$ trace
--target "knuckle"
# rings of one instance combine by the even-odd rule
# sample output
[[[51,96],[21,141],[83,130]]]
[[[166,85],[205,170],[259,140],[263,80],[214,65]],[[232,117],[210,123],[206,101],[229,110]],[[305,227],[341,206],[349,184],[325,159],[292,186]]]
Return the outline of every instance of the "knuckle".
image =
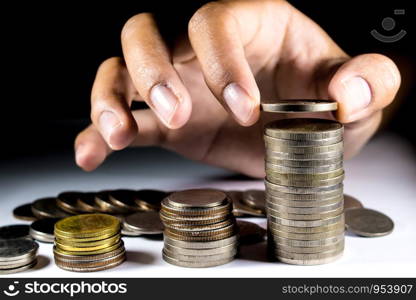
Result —
[[[152,14],[150,13],[141,13],[136,15],[135,15],[127,20],[127,21],[124,25],[121,32],[121,36],[122,40],[127,39],[133,34],[135,33],[138,28],[139,28],[146,22],[153,18]]]

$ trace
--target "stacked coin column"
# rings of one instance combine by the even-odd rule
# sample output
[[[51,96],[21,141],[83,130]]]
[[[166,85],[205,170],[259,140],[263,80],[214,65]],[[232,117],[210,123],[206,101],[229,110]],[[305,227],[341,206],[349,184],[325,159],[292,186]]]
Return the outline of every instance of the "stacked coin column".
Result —
[[[344,175],[343,166],[343,125],[335,121],[303,118],[305,119],[287,119],[274,121],[266,125],[264,136],[266,151],[266,177],[265,181],[268,224],[269,249],[272,255],[280,261],[291,264],[310,265],[327,263],[334,260],[342,255],[344,247],[343,182]]]
[[[115,217],[103,214],[84,214],[66,218],[59,221],[55,224],[55,237],[54,256],[56,265],[63,269],[70,271],[85,272],[99,271],[111,268],[121,264],[125,259],[125,249],[120,234],[121,225],[119,220]]]
[[[198,190],[190,190],[173,193],[163,200],[160,215],[161,219],[164,224],[164,240],[163,259],[167,262],[178,266],[187,267],[210,267],[224,264],[232,261],[237,253],[237,242],[235,220],[232,214],[232,206],[230,201],[225,193],[218,190],[200,189]]]

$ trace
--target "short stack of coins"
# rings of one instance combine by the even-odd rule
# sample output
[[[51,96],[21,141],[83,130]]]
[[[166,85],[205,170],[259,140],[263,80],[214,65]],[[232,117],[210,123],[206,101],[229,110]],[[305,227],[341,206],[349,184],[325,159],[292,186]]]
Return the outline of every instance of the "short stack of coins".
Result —
[[[6,274],[15,273],[19,272],[24,271],[33,267],[37,264],[37,254],[39,246],[36,242],[29,239],[22,238],[18,239],[10,239],[0,240],[0,274]]]
[[[187,267],[209,267],[221,265],[232,261],[237,253],[238,249],[238,243],[236,233],[235,217],[232,214],[232,203],[224,192],[216,190],[206,189],[198,189],[172,193],[162,201],[162,205],[160,213],[161,220],[164,224],[164,240],[163,259],[167,262],[178,266]]]
[[[56,265],[65,270],[79,272],[88,272],[104,270],[120,265],[125,259],[125,250],[123,242],[121,239],[121,225],[119,220],[115,217],[103,214],[84,214],[82,215],[72,216],[61,220],[56,223],[54,233],[55,237],[54,256]]]
[[[297,118],[295,119],[285,119],[269,122],[265,127],[264,136],[266,151],[265,163],[266,173],[265,177],[269,249],[272,256],[285,263],[303,265],[323,264],[333,261],[342,255],[344,247],[343,181],[344,177],[343,164],[343,125],[335,121],[322,119]],[[312,111],[316,111],[313,101],[301,104],[302,108],[307,111],[308,104]],[[290,108],[296,111],[296,106]]]

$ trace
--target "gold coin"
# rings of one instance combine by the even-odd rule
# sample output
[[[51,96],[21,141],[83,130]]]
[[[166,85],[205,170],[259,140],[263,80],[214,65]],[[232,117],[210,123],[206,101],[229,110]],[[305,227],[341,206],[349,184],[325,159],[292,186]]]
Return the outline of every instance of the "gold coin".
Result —
[[[98,245],[92,246],[81,246],[83,247],[63,244],[56,241],[55,240],[55,245],[56,247],[65,251],[71,251],[76,252],[78,251],[83,252],[100,250],[109,248],[120,241],[120,236],[118,236],[115,240],[110,242]]]
[[[57,243],[62,244],[68,246],[83,248],[84,247],[90,247],[97,246],[105,244],[112,244],[116,242],[120,239],[120,232],[117,233],[117,234],[104,239],[99,239],[91,241],[87,241],[73,240],[57,238],[55,240]]]
[[[106,248],[97,250],[89,251],[76,251],[64,250],[58,247],[56,247],[56,252],[61,255],[87,255],[87,256],[91,255],[102,254],[113,251],[118,248],[122,245],[122,241],[120,240],[119,242],[113,245]]]
[[[62,236],[79,238],[103,235],[107,234],[111,232],[118,232],[120,229],[120,221],[116,218],[112,216],[104,214],[83,214],[85,215],[80,215],[69,217],[57,222],[55,225],[55,235],[63,237]]]
[[[68,261],[68,262],[76,260],[77,261],[87,261],[87,262],[100,260],[112,257],[117,255],[120,253],[125,251],[124,244],[121,240],[120,246],[116,249],[102,254],[88,255],[71,255],[59,253],[55,246],[53,247],[54,257],[58,257],[61,261]]]

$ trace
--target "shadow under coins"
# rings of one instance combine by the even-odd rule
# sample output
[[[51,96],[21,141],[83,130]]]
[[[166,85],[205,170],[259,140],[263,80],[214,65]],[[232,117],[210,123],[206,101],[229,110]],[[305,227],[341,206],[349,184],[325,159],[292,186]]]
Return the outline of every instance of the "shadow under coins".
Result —
[[[37,264],[31,269],[34,270],[38,270],[43,268],[50,264],[51,262],[50,258],[47,257],[43,255],[38,255],[37,258]]]
[[[238,258],[242,260],[254,261],[261,262],[270,262],[270,258],[268,257],[267,250],[267,241],[262,241],[264,242],[254,244],[250,244],[240,245]]]
[[[156,257],[155,256],[149,253],[141,251],[127,250],[126,251],[126,262],[132,263],[135,264],[149,265],[156,261]]]

